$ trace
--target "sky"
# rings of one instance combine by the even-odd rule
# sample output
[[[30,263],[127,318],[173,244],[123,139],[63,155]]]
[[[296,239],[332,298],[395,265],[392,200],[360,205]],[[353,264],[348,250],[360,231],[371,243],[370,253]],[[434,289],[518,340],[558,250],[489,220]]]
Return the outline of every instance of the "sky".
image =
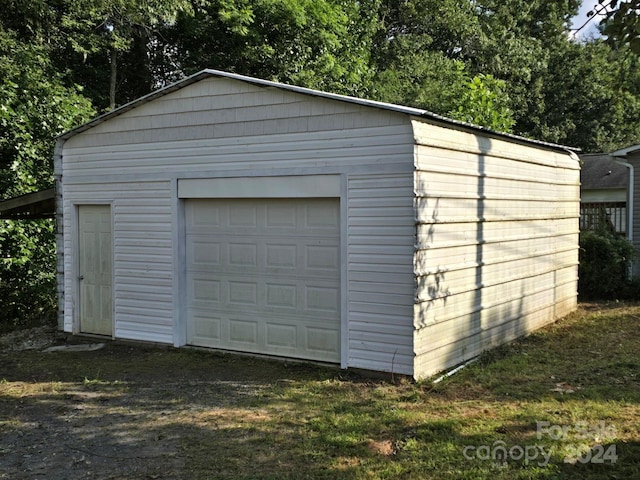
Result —
[[[577,16],[573,18],[572,24],[572,28],[578,28],[584,24],[588,20],[587,12],[591,11],[598,4],[598,0],[584,0]],[[595,18],[590,21],[588,25],[577,34],[577,38],[585,39],[591,36],[599,36],[599,33],[597,29],[599,22],[599,18]]]

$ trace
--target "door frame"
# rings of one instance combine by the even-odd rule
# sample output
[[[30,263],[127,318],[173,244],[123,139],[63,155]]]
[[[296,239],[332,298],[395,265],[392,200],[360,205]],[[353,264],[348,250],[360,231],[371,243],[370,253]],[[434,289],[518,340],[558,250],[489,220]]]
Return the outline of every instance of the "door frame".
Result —
[[[86,335],[95,335],[81,331],[81,303],[82,299],[81,295],[80,274],[80,223],[79,218],[81,206],[107,206],[110,208],[111,250],[111,260],[112,270],[111,274],[112,294],[112,305],[111,332],[110,338],[115,339],[115,329],[116,325],[115,318],[115,273],[114,248],[115,244],[114,239],[114,206],[112,201],[103,201],[89,200],[87,201],[74,201],[72,205],[74,214],[73,217],[73,228],[74,234],[73,241],[74,245],[73,266],[73,276],[72,280],[73,290],[73,309],[72,314],[73,322],[73,326],[72,330],[73,334]],[[98,335],[103,338],[109,338],[109,335]]]

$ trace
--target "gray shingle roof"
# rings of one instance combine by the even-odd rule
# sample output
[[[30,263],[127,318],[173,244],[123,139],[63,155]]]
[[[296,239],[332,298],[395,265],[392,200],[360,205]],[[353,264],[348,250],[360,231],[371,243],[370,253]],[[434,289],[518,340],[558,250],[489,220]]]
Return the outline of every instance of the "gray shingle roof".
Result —
[[[629,172],[627,168],[615,162],[615,158],[608,154],[584,154],[579,157],[582,161],[581,174],[581,179],[582,189],[599,189],[626,188],[628,184],[628,176]]]

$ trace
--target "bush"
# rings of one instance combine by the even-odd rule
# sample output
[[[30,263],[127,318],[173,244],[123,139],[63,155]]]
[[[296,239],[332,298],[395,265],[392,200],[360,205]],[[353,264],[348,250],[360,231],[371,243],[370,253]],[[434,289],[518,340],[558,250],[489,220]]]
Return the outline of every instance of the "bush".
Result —
[[[581,300],[600,300],[629,299],[636,296],[638,280],[629,280],[629,274],[631,263],[637,256],[635,248],[626,238],[606,230],[584,231],[580,233],[579,272],[578,292]]]
[[[0,224],[0,297],[2,304],[0,311],[0,333],[45,322],[55,322],[57,306],[56,281],[56,262],[53,220],[42,220],[20,221],[2,220]]]

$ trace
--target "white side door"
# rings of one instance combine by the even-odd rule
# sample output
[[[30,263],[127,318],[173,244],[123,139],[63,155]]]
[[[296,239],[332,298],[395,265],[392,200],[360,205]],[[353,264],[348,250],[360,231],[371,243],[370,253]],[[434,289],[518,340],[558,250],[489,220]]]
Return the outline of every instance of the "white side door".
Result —
[[[80,332],[109,336],[113,336],[113,269],[111,219],[111,209],[109,205],[82,205],[78,207],[79,219],[79,313]]]

